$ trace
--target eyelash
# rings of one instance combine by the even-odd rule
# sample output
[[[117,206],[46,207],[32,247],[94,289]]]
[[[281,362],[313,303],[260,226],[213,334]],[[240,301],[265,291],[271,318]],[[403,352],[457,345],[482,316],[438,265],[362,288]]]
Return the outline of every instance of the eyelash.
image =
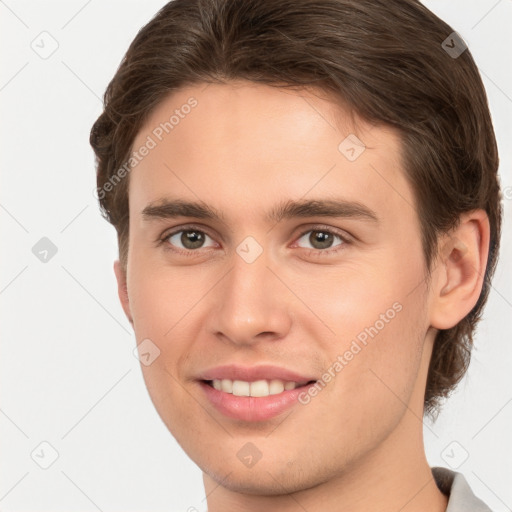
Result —
[[[307,255],[315,257],[320,257],[334,253],[337,253],[343,250],[345,246],[351,244],[352,242],[346,235],[342,235],[341,233],[326,226],[319,225],[307,228],[298,235],[297,240],[301,238],[306,234],[310,232],[318,232],[327,233],[337,237],[343,242],[338,245],[334,249],[330,248],[324,250],[320,249],[309,249]],[[194,231],[208,236],[213,239],[213,237],[206,231],[202,228],[192,225],[187,225],[173,231],[164,233],[157,241],[157,247],[163,246],[164,250],[168,251],[189,257],[196,257],[200,249],[192,250],[186,250],[174,247],[167,243],[170,237],[181,232]],[[211,249],[210,247],[205,250]]]

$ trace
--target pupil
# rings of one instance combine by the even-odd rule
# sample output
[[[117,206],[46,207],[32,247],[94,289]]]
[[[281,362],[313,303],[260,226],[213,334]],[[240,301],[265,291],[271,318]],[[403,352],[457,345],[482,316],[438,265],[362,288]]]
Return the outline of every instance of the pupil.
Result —
[[[182,234],[181,239],[182,244],[188,249],[192,249],[200,247],[204,241],[204,236],[200,233],[193,231],[187,231]]]
[[[318,231],[313,231],[310,237],[310,241],[314,247],[319,248],[327,248],[331,246],[332,242],[332,234],[324,232]],[[315,244],[319,244],[319,247],[316,247]]]

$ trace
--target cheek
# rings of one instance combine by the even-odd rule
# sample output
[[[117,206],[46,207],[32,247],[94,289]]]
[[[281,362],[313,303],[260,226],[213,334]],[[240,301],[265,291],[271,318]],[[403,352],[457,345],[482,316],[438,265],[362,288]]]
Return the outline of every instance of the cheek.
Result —
[[[147,388],[151,398],[158,411],[174,410],[181,397],[178,382],[181,378],[181,369],[189,351],[190,339],[195,337],[189,329],[198,329],[194,323],[194,306],[205,293],[193,284],[201,285],[200,281],[191,281],[177,272],[170,272],[147,264],[136,267],[132,266],[131,280],[129,279],[130,308],[134,319],[134,328],[137,344],[148,338],[156,347],[157,357],[147,366],[142,363],[141,367]]]
[[[285,275],[289,282],[293,282],[293,290],[303,303],[301,307],[298,301],[295,308],[299,318],[311,329],[316,329],[316,336],[320,341],[325,340],[324,348],[342,341],[358,337],[363,340],[372,338],[372,335],[382,337],[382,333],[389,332],[406,317],[416,318],[422,311],[424,298],[419,299],[418,294],[422,289],[420,278],[422,271],[420,263],[414,266],[383,251],[376,251],[372,254],[354,257],[338,267],[313,267],[301,276],[290,271]],[[402,310],[407,304],[407,313],[403,315]],[[329,327],[331,331],[330,336],[325,326]],[[319,328],[324,330],[320,338]],[[336,347],[343,348],[342,344]]]
[[[137,268],[136,279],[132,280],[131,297],[130,296],[132,314],[135,320],[134,327],[137,343],[148,338],[158,347],[159,354],[150,365],[140,365],[149,395],[156,409],[172,434],[179,442],[183,434],[179,426],[193,424],[192,418],[188,418],[192,413],[189,394],[183,392],[183,372],[190,349],[190,340],[197,338],[194,334],[198,328],[194,315],[194,306],[205,292],[195,287],[194,283],[200,286],[200,281],[191,282],[190,279],[185,279],[177,272],[173,272],[151,269],[146,266]],[[176,421],[177,410],[179,411],[180,421]]]
[[[194,266],[178,268],[174,270],[164,267],[161,262],[153,265],[150,258],[137,266],[137,261],[133,261],[133,270],[129,284],[130,308],[135,321],[136,334],[140,336],[149,337],[153,336],[164,341],[169,339],[186,324],[189,316],[193,316],[194,307],[206,293],[205,280]]]
[[[370,431],[390,431],[403,414],[406,406],[410,401],[420,369],[425,332],[425,299],[419,291],[408,296],[396,294],[379,303],[375,302],[376,308],[363,308],[364,314],[360,314],[357,325],[348,317],[345,323],[350,323],[349,334],[340,336],[336,352],[332,352],[331,360],[338,354],[343,355],[343,368],[336,379],[331,391],[346,407],[358,421],[356,423],[366,425]],[[346,421],[345,427],[350,430],[350,422],[342,417],[342,423]],[[393,297],[400,299],[392,302]],[[364,434],[355,432],[355,436]]]
[[[328,279],[322,279],[322,293],[307,293],[307,286],[303,289],[305,301],[335,333],[329,333],[316,319],[309,321],[310,332],[325,355],[325,370],[336,375],[328,386],[330,393],[360,415],[367,415],[368,419],[377,417],[376,411],[383,411],[384,417],[396,407],[397,412],[409,400],[420,365],[424,338],[428,323],[425,289],[421,281],[422,272],[421,259],[411,260],[418,261],[416,266],[382,257],[380,265],[367,265],[364,270],[352,269],[344,274],[334,271]]]

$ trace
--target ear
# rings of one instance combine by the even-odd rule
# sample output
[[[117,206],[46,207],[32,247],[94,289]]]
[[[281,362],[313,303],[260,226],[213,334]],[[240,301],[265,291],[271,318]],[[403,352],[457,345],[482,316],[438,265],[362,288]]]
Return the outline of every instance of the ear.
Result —
[[[488,257],[490,234],[490,227],[488,217],[484,210],[479,209],[462,215],[459,226],[443,237],[439,244],[440,248],[437,265],[434,271],[435,277],[432,290],[433,294],[431,306],[431,325],[438,329],[448,329],[454,326],[470,312],[478,300],[483,284]]]
[[[133,328],[133,320],[131,314],[127,286],[126,272],[123,270],[119,260],[114,261],[114,271],[116,276],[118,287],[118,294],[121,304],[126,315]]]

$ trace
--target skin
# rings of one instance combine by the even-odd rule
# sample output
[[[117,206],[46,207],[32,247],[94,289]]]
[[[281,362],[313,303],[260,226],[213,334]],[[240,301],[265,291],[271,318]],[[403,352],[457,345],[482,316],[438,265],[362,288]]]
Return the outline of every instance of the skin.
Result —
[[[134,329],[137,343],[149,337],[159,348],[160,356],[142,370],[152,401],[173,436],[202,470],[209,512],[278,510],[283,511],[444,511],[448,500],[437,488],[425,456],[423,441],[423,400],[429,362],[436,330],[452,327],[470,311],[479,297],[487,258],[490,226],[483,210],[465,213],[458,228],[441,239],[440,252],[428,287],[415,200],[401,164],[399,135],[388,127],[371,125],[348,115],[347,111],[319,90],[295,91],[242,81],[221,84],[193,84],[174,93],[157,106],[137,136],[132,148],[139,148],[155,128],[193,95],[199,104],[129,173],[130,228],[127,272],[117,260],[114,264],[121,304]],[[208,402],[195,379],[200,370],[227,363],[251,365],[273,364],[318,378],[348,349],[355,337],[397,302],[403,309],[306,405],[296,404],[281,415],[263,422],[245,422],[225,417]],[[287,199],[325,199],[334,197],[360,202],[378,214],[378,224],[361,218],[316,217],[284,219],[277,223],[265,221],[265,212]],[[191,218],[144,220],[141,213],[146,205],[165,198],[203,201],[223,213],[223,222]],[[164,245],[187,251],[179,234],[158,247],[154,242],[172,228],[187,228],[187,223],[206,229],[204,247],[188,250],[192,257],[164,250]],[[307,230],[322,231],[318,224],[350,237],[347,244],[334,236],[328,249],[300,235]],[[349,161],[337,148],[350,132],[363,141],[367,149],[354,161]],[[235,250],[247,236],[252,236],[264,251],[253,263],[247,263]],[[250,469],[240,462],[236,453],[249,441],[263,454]]]

